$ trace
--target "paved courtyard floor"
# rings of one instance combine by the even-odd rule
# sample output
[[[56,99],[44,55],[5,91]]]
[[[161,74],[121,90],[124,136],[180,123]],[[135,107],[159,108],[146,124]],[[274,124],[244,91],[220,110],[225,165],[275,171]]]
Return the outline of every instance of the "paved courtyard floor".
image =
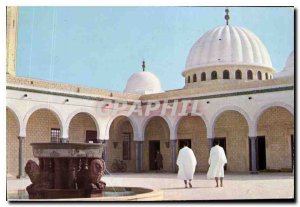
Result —
[[[254,175],[248,174],[225,174],[224,187],[220,188],[215,188],[215,180],[206,180],[206,174],[200,173],[195,174],[193,182],[193,188],[189,188],[185,189],[183,181],[177,179],[177,174],[167,173],[143,173],[139,174],[131,173],[117,173],[119,174],[106,175],[102,178],[107,184],[107,186],[142,187],[162,190],[164,193],[164,200],[222,200],[253,199],[265,199],[294,198],[294,175],[291,173],[262,173]],[[20,189],[25,189],[30,183],[30,179],[7,179],[7,187],[8,191]]]

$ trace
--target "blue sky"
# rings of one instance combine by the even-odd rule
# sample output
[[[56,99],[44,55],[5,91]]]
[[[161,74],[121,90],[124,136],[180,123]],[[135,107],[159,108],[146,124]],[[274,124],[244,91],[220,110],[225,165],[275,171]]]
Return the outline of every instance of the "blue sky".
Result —
[[[28,77],[118,91],[123,91],[128,78],[134,73],[141,70],[142,59],[146,60],[146,70],[150,71],[157,75],[161,82],[163,90],[170,90],[184,87],[184,79],[181,75],[185,65],[186,58],[192,45],[207,31],[214,27],[225,24],[224,15],[224,7],[20,7],[19,16],[17,60],[17,76]],[[291,8],[283,7],[232,7],[230,11],[230,24],[244,27],[254,32],[262,41],[268,49],[274,67],[281,71],[289,54],[294,48],[294,12]]]

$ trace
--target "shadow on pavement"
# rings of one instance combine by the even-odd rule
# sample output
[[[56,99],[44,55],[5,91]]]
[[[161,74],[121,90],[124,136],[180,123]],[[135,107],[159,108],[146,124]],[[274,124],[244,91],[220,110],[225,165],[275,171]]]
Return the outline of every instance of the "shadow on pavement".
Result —
[[[216,188],[214,187],[197,187],[189,188],[179,187],[177,188],[159,188],[162,190],[175,190],[182,189],[187,190],[192,189],[196,189],[211,188]]]

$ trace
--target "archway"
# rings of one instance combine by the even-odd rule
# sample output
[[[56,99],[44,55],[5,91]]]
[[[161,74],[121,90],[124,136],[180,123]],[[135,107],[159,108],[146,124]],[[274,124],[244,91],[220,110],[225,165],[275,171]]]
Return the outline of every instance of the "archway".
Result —
[[[294,136],[294,117],[289,110],[280,106],[274,106],[264,110],[260,115],[257,122],[257,136],[265,139],[265,148],[266,170],[290,170],[292,167],[292,140]]]
[[[163,170],[166,171],[171,171],[172,169],[171,151],[170,142],[170,130],[168,124],[162,117],[158,116],[153,116],[155,117],[150,118],[145,125],[144,135],[144,139],[143,152],[144,150],[143,158],[144,170],[148,171],[151,170],[155,170],[156,166],[155,163],[155,159],[157,150],[159,150],[161,153],[163,157]]]
[[[208,157],[209,153],[207,137],[207,129],[204,121],[201,117],[197,116],[185,116],[180,119],[178,124],[177,127],[177,142],[176,151],[177,155],[182,142],[182,141],[186,141],[191,142],[191,146],[190,146],[194,153],[196,157],[197,162],[196,171],[207,171],[208,167]]]
[[[33,160],[37,161],[37,159],[33,158],[32,148],[30,145],[31,143],[40,142],[57,142],[60,137],[61,129],[61,125],[60,127],[61,120],[58,119],[58,115],[53,111],[49,109],[39,109],[30,114],[26,126],[25,150],[25,163],[30,159],[35,159]]]
[[[106,162],[106,165],[109,170],[111,170],[111,166],[115,159],[119,160],[123,160],[126,163],[128,172],[135,172],[136,166],[136,155],[134,139],[134,131],[129,119],[130,118],[128,118],[124,116],[120,116],[116,118],[115,118],[111,124],[109,130],[109,138],[106,149],[108,149],[107,150],[106,154],[108,158]]]
[[[20,128],[20,124],[18,119],[17,116],[14,111],[7,107],[6,110],[6,168],[7,176],[10,177],[14,177],[18,176],[18,169],[19,149],[19,143],[18,139]]]
[[[99,132],[98,132],[95,118],[90,114],[85,112],[79,112],[70,119],[69,129],[68,132],[69,142],[86,143],[93,143],[97,142],[97,136]]]
[[[215,138],[219,140],[223,146],[226,153],[227,158],[228,162],[227,166],[227,170],[232,171],[249,171],[249,140],[248,135],[249,131],[249,127],[246,119],[240,112],[232,110],[228,110],[221,113],[216,119],[214,125],[214,129]]]

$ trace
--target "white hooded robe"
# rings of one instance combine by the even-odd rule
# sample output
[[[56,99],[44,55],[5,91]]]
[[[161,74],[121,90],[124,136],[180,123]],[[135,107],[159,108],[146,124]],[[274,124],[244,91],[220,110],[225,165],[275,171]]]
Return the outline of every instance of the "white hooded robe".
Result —
[[[216,177],[224,177],[224,165],[227,163],[227,159],[223,148],[218,145],[215,146],[210,149],[210,155],[209,160],[208,162],[210,166],[208,171],[207,174],[207,179],[213,179]]]
[[[195,156],[193,152],[190,148],[186,147],[183,147],[179,152],[176,164],[178,165],[179,169],[178,173],[178,177],[179,179],[188,180],[193,179],[193,174],[194,176],[195,169],[197,162]]]

